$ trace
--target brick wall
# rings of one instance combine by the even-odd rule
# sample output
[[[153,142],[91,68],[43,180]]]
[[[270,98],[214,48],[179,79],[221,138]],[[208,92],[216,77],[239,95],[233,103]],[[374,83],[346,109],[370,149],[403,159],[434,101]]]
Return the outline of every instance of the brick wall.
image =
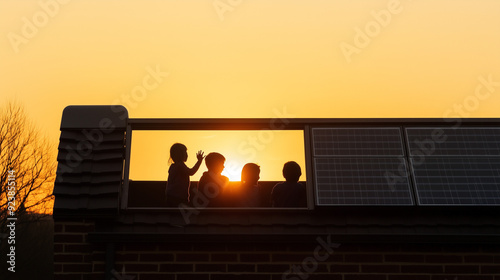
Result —
[[[142,243],[130,244],[117,244],[115,248],[115,263],[113,273],[113,279],[142,280],[167,279],[177,280],[190,279],[216,280],[233,279],[262,279],[269,280],[278,279],[303,280],[308,279],[369,280],[394,280],[398,279],[419,280],[464,280],[469,279],[492,280],[500,280],[500,246],[474,245],[417,245],[365,244],[361,245],[343,244],[330,253],[322,248],[315,251],[319,244],[250,244],[250,240],[244,244],[146,244]],[[54,248],[55,280],[76,279],[104,279],[105,271],[105,245],[92,245],[86,242],[86,232],[94,230],[93,222],[55,222]],[[292,269],[296,273],[284,273]]]

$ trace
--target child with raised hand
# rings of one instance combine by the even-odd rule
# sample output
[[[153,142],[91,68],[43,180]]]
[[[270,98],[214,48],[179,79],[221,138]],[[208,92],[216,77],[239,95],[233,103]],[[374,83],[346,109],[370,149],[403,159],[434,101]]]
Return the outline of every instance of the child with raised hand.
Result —
[[[188,157],[186,146],[177,142],[170,147],[170,158],[171,164],[168,173],[168,177],[166,190],[167,206],[170,207],[178,207],[182,204],[188,204],[190,180],[189,177],[195,174],[198,170],[204,158],[203,151],[198,151],[196,155],[197,161],[195,165],[191,168],[187,167],[185,163]]]

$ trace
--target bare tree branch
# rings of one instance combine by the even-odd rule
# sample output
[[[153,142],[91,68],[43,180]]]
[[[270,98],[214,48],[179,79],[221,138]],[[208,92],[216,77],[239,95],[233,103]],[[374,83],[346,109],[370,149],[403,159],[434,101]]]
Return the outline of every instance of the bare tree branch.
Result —
[[[54,145],[50,145],[48,141],[43,137],[29,120],[23,107],[17,103],[13,102],[9,102],[0,109],[0,221],[1,231],[5,230],[5,224],[8,213],[8,198],[9,194],[8,190],[9,170],[14,170],[16,187],[14,195],[16,203],[16,215],[19,219],[22,215],[32,213],[42,214],[36,216],[41,218],[45,215],[51,214],[53,202],[53,197],[52,192],[55,178],[56,162]]]

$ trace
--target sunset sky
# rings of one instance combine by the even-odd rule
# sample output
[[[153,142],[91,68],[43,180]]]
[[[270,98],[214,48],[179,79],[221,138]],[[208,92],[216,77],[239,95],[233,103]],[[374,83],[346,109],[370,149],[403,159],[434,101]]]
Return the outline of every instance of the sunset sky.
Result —
[[[273,118],[280,112],[296,118],[380,117],[500,117],[500,0],[412,0],[317,1],[281,0],[201,0],[197,1],[171,0],[131,0],[119,1],[97,0],[22,0],[0,0],[0,82],[1,104],[14,99],[24,104],[31,117],[53,142],[57,144],[62,110],[69,105],[96,105],[123,104],[132,118],[167,118],[246,117]],[[252,134],[240,134],[231,142],[222,132],[190,134],[179,132],[162,140],[151,141],[162,147],[163,154],[147,156],[152,153],[146,136],[135,142],[137,174],[147,174],[143,162],[159,162],[160,169],[147,176],[151,178],[165,176],[168,147],[175,142],[202,139],[188,143],[190,160],[194,160],[196,151],[205,147],[208,152],[233,147],[224,154],[240,166],[249,158],[236,148]],[[269,171],[272,166],[279,166],[265,174],[264,179],[280,180],[279,167],[286,160],[303,161],[301,132],[277,133],[262,153],[262,158],[251,158]],[[272,163],[271,157],[280,159]]]

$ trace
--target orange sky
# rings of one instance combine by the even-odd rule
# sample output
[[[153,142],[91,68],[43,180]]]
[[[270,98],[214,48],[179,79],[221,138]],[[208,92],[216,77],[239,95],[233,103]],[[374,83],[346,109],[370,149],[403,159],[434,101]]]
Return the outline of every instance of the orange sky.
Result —
[[[66,105],[121,103],[127,107],[131,117],[274,117],[276,111],[285,111],[295,117],[439,117],[460,115],[464,117],[499,117],[500,84],[500,1],[494,0],[414,0],[314,1],[282,0],[201,0],[197,1],[165,0],[150,1],[66,0],[0,0],[0,91],[4,102],[14,98],[24,103],[28,112],[53,141],[57,142],[62,111]],[[160,72],[149,84],[149,89],[139,97],[137,90],[152,71]],[[189,147],[192,158],[197,147]]]

